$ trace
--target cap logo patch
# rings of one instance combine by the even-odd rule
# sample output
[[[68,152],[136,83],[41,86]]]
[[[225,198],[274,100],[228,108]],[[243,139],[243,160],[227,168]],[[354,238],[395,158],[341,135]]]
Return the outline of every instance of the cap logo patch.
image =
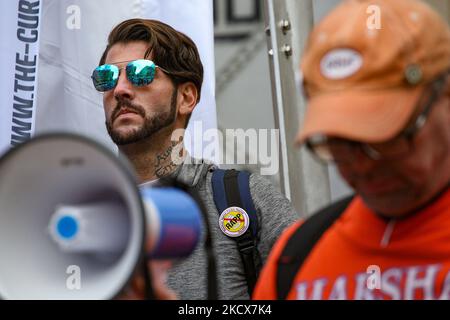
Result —
[[[322,75],[327,78],[333,80],[338,80],[346,78],[351,76],[361,69],[363,62],[362,56],[356,51],[352,49],[336,49],[328,52],[322,59],[320,65]]]

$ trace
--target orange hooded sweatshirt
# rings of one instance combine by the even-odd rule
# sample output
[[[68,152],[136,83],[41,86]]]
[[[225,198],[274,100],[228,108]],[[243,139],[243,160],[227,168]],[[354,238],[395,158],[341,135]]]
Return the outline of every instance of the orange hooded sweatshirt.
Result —
[[[337,221],[325,232],[312,250],[295,277],[287,299],[446,299],[450,299],[450,189],[446,189],[438,198],[425,208],[404,219],[388,220],[382,218],[366,207],[361,198],[355,198]],[[253,299],[276,299],[276,275],[277,261],[288,239],[302,222],[298,222],[286,230],[275,245],[261,274],[253,295]]]

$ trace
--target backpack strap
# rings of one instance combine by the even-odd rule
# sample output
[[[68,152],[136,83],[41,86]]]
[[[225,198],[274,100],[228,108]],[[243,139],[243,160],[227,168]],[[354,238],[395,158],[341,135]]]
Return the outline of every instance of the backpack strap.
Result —
[[[288,240],[278,260],[277,273],[277,299],[284,300],[290,291],[295,277],[300,270],[304,262],[316,244],[322,236],[341,215],[349,205],[354,196],[352,195],[330,205],[322,209],[308,218],[303,224],[301,224]]]
[[[248,228],[242,235],[232,238],[237,242],[238,250],[240,254],[246,276],[248,291],[251,297],[259,272],[260,266],[256,261],[258,254],[256,246],[256,239],[258,228],[258,224],[256,212],[250,191],[249,184],[250,173],[243,171],[216,169],[213,173],[212,179],[213,195],[216,206],[220,216],[227,208],[234,207],[238,207],[244,209],[248,215],[250,224]]]
[[[219,213],[219,215],[228,207],[227,202],[227,198],[225,193],[224,178],[224,177],[226,170],[215,168],[212,174],[212,183],[213,197],[214,201]]]

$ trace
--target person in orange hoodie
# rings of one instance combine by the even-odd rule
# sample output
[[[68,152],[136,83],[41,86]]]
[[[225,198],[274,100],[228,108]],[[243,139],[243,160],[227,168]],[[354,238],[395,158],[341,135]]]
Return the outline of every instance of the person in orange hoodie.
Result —
[[[299,144],[305,144],[319,159],[335,162],[341,175],[355,191],[354,197],[331,205],[304,222],[300,221],[284,232],[273,249],[257,283],[253,299],[450,299],[450,33],[448,25],[428,6],[417,0],[349,0],[342,3],[314,29],[307,44],[301,66],[304,92],[308,100],[307,112],[297,140]]]

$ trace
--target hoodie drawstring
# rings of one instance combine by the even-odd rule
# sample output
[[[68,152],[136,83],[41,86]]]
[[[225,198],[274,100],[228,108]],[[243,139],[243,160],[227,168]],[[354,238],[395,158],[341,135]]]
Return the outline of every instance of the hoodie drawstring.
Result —
[[[394,229],[395,224],[395,220],[390,220],[386,227],[385,231],[381,240],[380,245],[383,247],[387,247],[387,245],[388,245]]]

